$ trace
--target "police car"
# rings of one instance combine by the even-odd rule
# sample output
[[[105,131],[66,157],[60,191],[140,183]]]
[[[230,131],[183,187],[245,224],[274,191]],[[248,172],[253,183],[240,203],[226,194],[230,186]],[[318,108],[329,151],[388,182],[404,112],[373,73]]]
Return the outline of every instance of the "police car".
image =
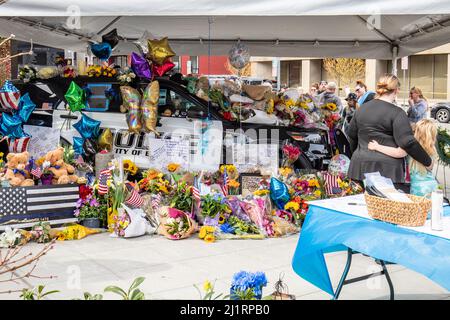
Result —
[[[36,110],[30,118],[26,125],[49,127],[60,130],[62,144],[71,144],[74,136],[80,135],[71,125],[81,118],[80,112],[72,113],[67,112],[64,95],[72,79],[81,87],[88,88],[90,93],[84,113],[101,122],[101,129],[110,128],[114,136],[114,151],[116,155],[130,158],[143,168],[151,166],[152,151],[160,138],[186,142],[177,144],[189,148],[187,162],[203,167],[215,163],[240,163],[254,166],[259,155],[271,165],[280,165],[282,156],[281,145],[287,141],[298,145],[303,151],[296,163],[296,167],[306,169],[325,169],[332,155],[327,131],[322,129],[291,127],[282,126],[275,116],[268,116],[263,112],[255,113],[245,121],[235,122],[224,120],[212,104],[188,92],[184,84],[164,78],[156,78],[160,85],[160,98],[158,108],[159,114],[157,128],[160,135],[156,136],[152,133],[133,134],[128,132],[126,114],[121,112],[122,99],[120,93],[120,84],[115,79],[82,77],[71,79],[57,78],[27,83],[14,82],[23,95],[27,91],[37,106]],[[142,82],[136,85],[143,90],[148,83]],[[205,155],[205,146],[213,151]],[[198,157],[203,152],[203,157]]]

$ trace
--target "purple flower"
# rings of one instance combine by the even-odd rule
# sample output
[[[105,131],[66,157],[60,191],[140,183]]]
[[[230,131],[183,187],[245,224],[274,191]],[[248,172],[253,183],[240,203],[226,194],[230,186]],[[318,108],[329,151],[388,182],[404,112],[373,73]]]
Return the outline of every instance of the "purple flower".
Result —
[[[74,212],[74,216],[77,217],[79,216],[80,212],[79,208],[78,210],[77,208]]]
[[[98,200],[94,198],[90,200],[90,206],[97,207],[99,206],[99,202],[97,201]]]

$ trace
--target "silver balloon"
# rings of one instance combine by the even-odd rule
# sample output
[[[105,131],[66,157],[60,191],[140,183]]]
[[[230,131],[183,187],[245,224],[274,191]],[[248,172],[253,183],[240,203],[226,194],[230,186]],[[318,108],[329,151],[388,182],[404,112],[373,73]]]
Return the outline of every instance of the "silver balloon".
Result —
[[[248,48],[243,44],[239,42],[237,44],[233,45],[229,52],[229,61],[232,66],[237,69],[241,69],[245,67],[249,62],[250,58],[250,54]]]
[[[137,40],[133,42],[137,45],[137,46],[143,55],[144,54],[148,53],[148,49],[147,42],[148,39],[153,39],[155,38],[151,33],[146,30],[145,30],[141,37]]]

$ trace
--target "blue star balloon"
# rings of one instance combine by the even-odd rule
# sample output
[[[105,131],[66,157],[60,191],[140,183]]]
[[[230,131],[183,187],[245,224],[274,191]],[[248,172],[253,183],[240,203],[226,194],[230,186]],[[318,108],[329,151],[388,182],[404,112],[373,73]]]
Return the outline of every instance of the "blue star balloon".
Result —
[[[73,137],[73,146],[75,154],[83,155],[83,147],[84,139],[80,137]]]
[[[10,114],[4,113],[3,112],[2,118],[2,122],[0,126],[0,129],[3,134],[3,135],[8,136],[13,139],[17,138],[21,138],[27,136],[24,132],[22,128],[22,119],[18,116],[17,115],[11,116]]]
[[[290,200],[290,196],[289,193],[288,188],[284,183],[277,179],[273,177],[272,176],[270,183],[270,196],[279,209],[284,209],[285,204]]]
[[[84,139],[95,138],[99,136],[101,122],[96,120],[89,117],[83,113],[81,120],[74,124],[74,127],[80,134]]]
[[[30,99],[29,93],[27,93],[21,97],[19,103],[19,109],[18,114],[24,123],[27,122],[31,114],[34,110],[36,108],[36,104],[32,102],[31,97]]]
[[[108,60],[112,53],[112,49],[110,44],[105,42],[101,42],[103,43],[93,44],[91,44],[90,48],[92,53],[98,58],[101,60]]]

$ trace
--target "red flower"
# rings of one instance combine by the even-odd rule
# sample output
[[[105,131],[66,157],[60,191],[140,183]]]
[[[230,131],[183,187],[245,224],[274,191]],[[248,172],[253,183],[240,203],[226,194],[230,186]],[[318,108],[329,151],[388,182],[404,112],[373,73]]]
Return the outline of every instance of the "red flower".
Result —
[[[84,185],[80,185],[79,188],[79,194],[81,199],[84,200],[88,197],[87,196],[91,195],[93,190],[92,189],[90,186]]]
[[[223,112],[223,117],[225,120],[232,121],[232,113],[230,112]]]

